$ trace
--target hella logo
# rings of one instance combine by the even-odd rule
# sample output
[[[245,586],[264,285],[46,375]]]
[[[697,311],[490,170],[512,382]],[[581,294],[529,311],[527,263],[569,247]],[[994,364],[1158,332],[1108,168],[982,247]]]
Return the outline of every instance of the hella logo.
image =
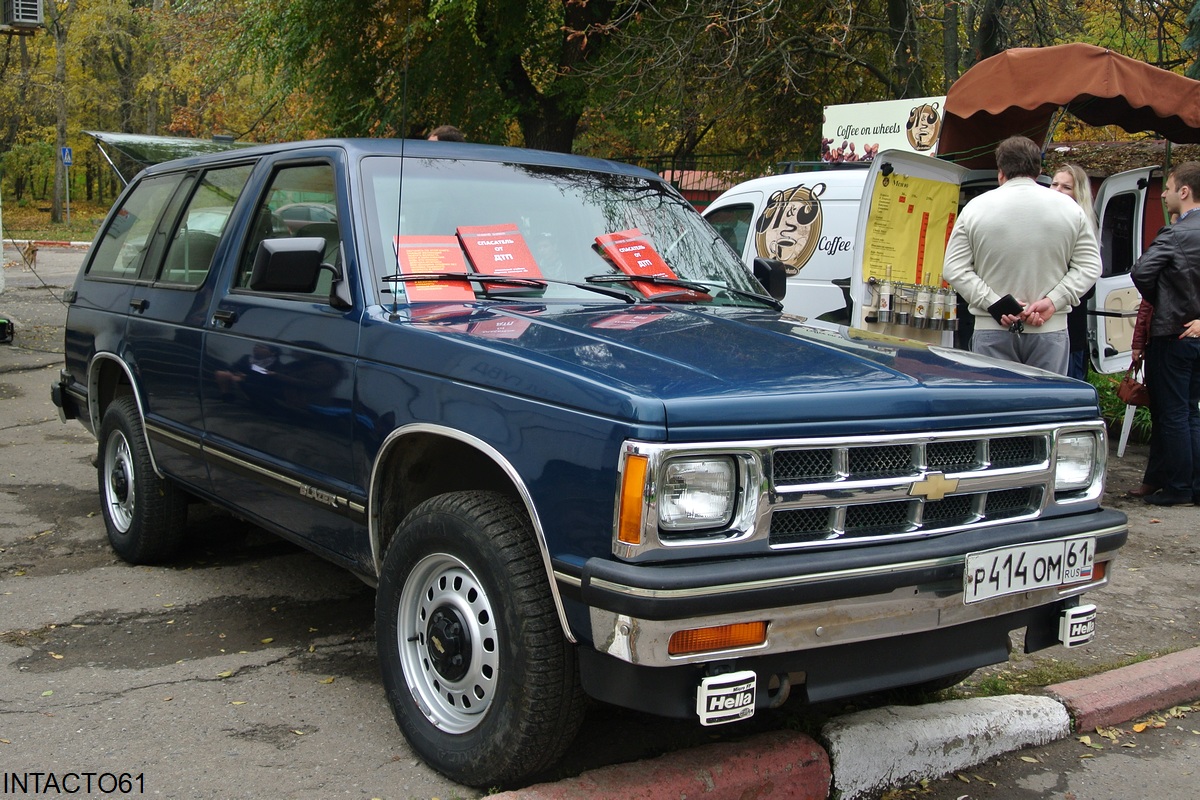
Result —
[[[734,710],[748,706],[752,706],[754,702],[754,694],[751,690],[735,694],[711,696],[708,699],[707,711],[712,712]]]

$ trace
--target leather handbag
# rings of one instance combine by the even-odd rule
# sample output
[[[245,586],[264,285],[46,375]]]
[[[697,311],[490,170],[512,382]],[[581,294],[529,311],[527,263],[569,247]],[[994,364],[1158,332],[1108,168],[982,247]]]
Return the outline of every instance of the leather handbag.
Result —
[[[1140,380],[1141,374],[1141,364],[1131,364],[1118,386],[1116,392],[1119,399],[1128,405],[1137,406],[1149,406],[1149,391],[1146,385]]]

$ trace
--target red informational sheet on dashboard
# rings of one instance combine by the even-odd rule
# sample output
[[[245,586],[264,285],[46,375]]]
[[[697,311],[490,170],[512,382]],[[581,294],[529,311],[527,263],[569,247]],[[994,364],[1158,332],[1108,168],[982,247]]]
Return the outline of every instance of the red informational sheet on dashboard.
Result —
[[[455,236],[415,236],[393,236],[397,255],[397,262],[400,272],[407,275],[442,273],[452,273],[467,274],[467,267],[459,241]],[[431,279],[427,281],[410,281],[404,283],[404,292],[410,302],[439,302],[470,301],[475,299],[474,289],[469,281]]]
[[[457,228],[457,235],[474,270],[480,274],[539,279],[542,275],[524,238],[515,224],[499,224],[491,226],[461,226]]]
[[[637,227],[599,236],[594,239],[602,254],[620,271],[631,276],[650,276],[674,279],[678,277],[652,246],[648,238]],[[668,294],[677,295],[681,291],[678,287],[658,285],[650,282],[633,281],[634,286],[647,298]],[[693,299],[708,299],[707,295],[695,292],[687,292]]]

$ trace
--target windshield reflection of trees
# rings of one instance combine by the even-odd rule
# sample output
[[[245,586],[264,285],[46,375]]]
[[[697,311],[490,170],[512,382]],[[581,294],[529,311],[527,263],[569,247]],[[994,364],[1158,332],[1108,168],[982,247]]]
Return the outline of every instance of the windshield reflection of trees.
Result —
[[[677,276],[751,292],[762,291],[738,259],[695,210],[670,185],[650,177],[570,169],[545,165],[420,159],[404,166],[402,193],[397,191],[398,170],[381,168],[374,173],[375,216],[384,233],[379,238],[390,243],[399,222],[400,235],[454,235],[458,227],[516,224],[545,277],[574,281],[619,271],[599,255],[594,246],[597,235],[635,228],[641,230]],[[551,286],[544,297],[579,297],[578,290]]]

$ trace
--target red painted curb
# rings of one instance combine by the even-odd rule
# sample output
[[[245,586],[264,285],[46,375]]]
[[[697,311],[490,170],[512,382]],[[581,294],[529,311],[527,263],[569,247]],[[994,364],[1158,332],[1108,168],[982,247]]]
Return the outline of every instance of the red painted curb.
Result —
[[[796,733],[777,731],[758,735],[736,743],[717,743],[668,754],[655,759],[598,768],[574,778],[489,796],[489,800],[597,800],[620,797],[624,800],[674,800],[703,797],[707,800],[738,800],[743,797],[758,800],[824,800],[828,797],[832,776],[829,758],[823,747],[810,737]]]
[[[1128,721],[1137,717],[1200,698],[1200,646],[1086,678],[1047,686],[1047,693],[1064,704],[1073,718],[1076,731],[1087,731]]]

